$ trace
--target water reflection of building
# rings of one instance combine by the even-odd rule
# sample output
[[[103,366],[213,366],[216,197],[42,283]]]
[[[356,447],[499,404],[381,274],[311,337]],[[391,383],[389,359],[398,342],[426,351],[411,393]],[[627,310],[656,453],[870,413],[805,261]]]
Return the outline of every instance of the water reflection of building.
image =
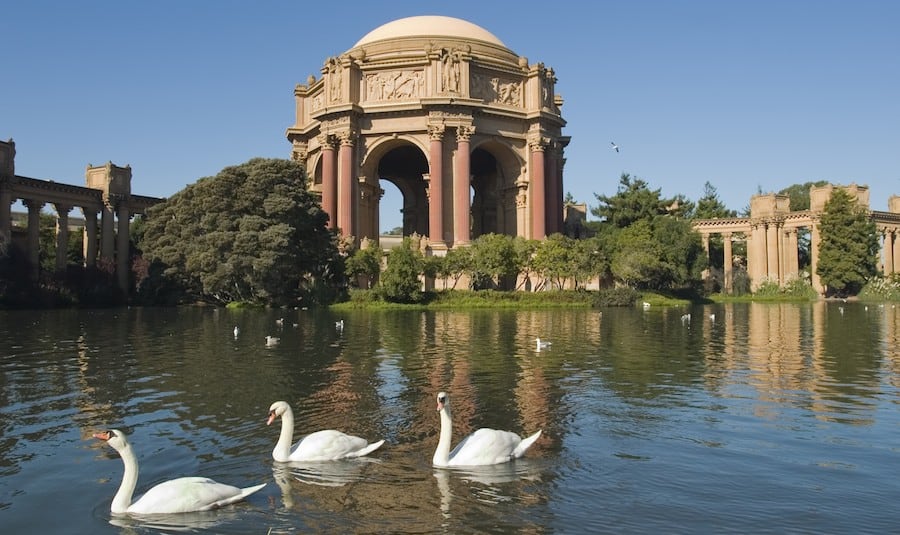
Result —
[[[715,391],[720,384],[735,384],[733,379],[723,379],[722,375],[751,372],[746,383],[756,391],[754,414],[760,417],[775,419],[780,415],[769,412],[772,407],[792,406],[810,411],[818,418],[864,425],[871,423],[875,402],[866,402],[878,393],[882,367],[887,367],[894,382],[900,367],[896,308],[856,303],[849,304],[819,301],[813,303],[793,304],[752,303],[747,305],[725,304],[720,333],[721,344],[707,343],[706,384]],[[740,310],[746,310],[746,317],[741,317]]]

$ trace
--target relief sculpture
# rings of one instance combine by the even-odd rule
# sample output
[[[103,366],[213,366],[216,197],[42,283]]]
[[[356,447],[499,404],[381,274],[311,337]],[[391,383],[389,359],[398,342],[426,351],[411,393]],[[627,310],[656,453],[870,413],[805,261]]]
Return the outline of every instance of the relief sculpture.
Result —
[[[424,72],[419,70],[406,70],[402,71],[380,72],[366,75],[367,100],[371,101],[390,100],[398,100],[424,96]]]
[[[521,83],[517,81],[489,75],[482,73],[473,73],[472,78],[472,97],[480,98],[489,103],[499,103],[514,106],[521,106]]]

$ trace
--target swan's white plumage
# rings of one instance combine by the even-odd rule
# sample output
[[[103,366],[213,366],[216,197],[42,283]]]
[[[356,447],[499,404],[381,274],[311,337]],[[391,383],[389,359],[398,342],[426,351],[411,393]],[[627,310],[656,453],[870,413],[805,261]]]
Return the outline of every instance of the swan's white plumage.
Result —
[[[122,459],[125,467],[122,482],[111,504],[111,513],[152,514],[169,514],[212,510],[239,501],[264,487],[266,483],[250,487],[241,488],[219,483],[206,477],[183,477],[163,482],[153,487],[132,503],[132,497],[137,481],[139,470],[136,456],[125,434],[117,429],[94,434],[94,438],[103,440],[117,451]]]
[[[269,410],[267,426],[279,417],[283,420],[279,439],[273,451],[273,459],[279,462],[326,461],[360,457],[367,455],[383,445],[384,439],[370,444],[367,440],[360,437],[349,435],[336,430],[325,430],[314,432],[301,438],[297,443],[292,445],[294,421],[293,413],[289,403],[282,401],[277,401],[272,404]]]
[[[479,429],[466,437],[450,451],[452,436],[452,416],[450,408],[449,397],[444,391],[437,395],[437,409],[440,413],[441,423],[440,439],[433,458],[433,465],[438,466],[474,466],[500,464],[511,461],[522,456],[525,452],[540,436],[543,431],[539,431],[524,439],[512,432],[485,428]]]

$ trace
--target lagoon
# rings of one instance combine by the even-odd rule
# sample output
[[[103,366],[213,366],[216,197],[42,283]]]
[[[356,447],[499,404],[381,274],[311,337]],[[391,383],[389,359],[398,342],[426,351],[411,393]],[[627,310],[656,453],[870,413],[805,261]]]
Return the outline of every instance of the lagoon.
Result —
[[[641,309],[424,311],[233,310],[206,308],[150,308],[0,312],[0,524],[7,533],[154,533],[184,530],[199,533],[877,533],[900,531],[900,483],[895,473],[900,461],[900,311],[891,305],[819,302],[796,304],[741,303]],[[198,474],[241,487],[266,481],[266,487],[245,501],[218,511],[147,520],[113,517],[108,510],[123,473],[116,453],[91,438],[93,432],[116,427],[129,433],[142,467],[136,494],[163,480]],[[454,411],[454,444],[477,427],[494,427],[526,435],[542,428],[543,436],[521,460],[487,469],[436,469],[430,466],[440,427],[434,397],[442,389],[452,394]],[[295,436],[328,427],[387,443],[366,459],[285,466],[271,460],[279,426],[266,426],[267,407],[276,399],[290,402],[297,421]],[[279,344],[267,348],[265,336],[278,336]],[[553,343],[538,351],[536,337]]]

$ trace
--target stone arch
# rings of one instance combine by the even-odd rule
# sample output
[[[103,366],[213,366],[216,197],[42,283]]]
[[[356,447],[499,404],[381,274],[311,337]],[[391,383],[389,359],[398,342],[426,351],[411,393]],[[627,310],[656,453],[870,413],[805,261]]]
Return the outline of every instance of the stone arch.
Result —
[[[416,233],[423,236],[428,234],[428,203],[426,178],[429,165],[426,151],[416,137],[396,135],[379,138],[374,141],[362,160],[360,175],[361,196],[359,206],[360,236],[375,239],[379,236],[381,210],[380,201],[384,190],[380,185],[380,180],[386,180],[395,185],[401,193],[403,200],[402,211],[403,217],[402,221],[403,235],[410,235]]]
[[[517,215],[518,184],[524,163],[507,143],[494,139],[487,139],[476,145],[470,154],[472,201],[471,211],[472,227],[472,239],[484,234],[493,233],[515,236],[520,234],[521,230]]]

